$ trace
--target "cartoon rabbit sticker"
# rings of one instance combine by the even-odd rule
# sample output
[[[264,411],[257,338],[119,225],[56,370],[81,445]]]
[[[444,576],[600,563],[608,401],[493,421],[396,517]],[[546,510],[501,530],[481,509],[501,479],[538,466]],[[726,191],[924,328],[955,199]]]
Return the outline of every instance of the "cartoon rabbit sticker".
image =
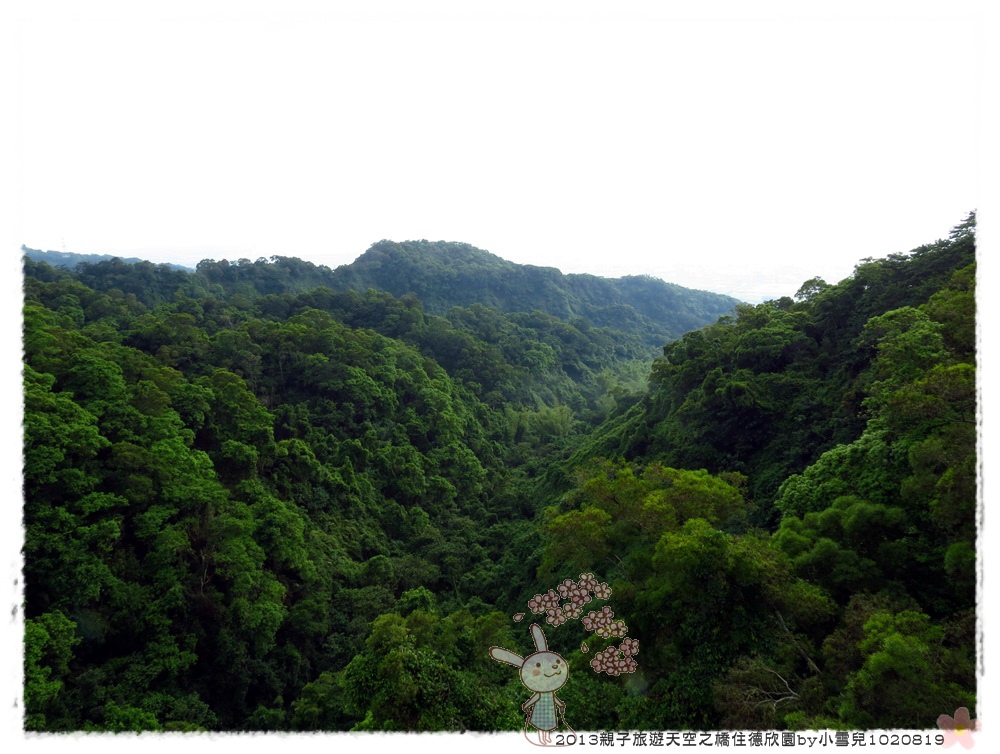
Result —
[[[562,714],[565,723],[565,702],[556,697],[554,692],[561,688],[566,682],[568,674],[568,665],[565,659],[557,653],[548,650],[546,639],[542,630],[537,624],[531,624],[530,629],[536,652],[525,658],[498,646],[491,647],[489,653],[492,658],[520,669],[520,679],[524,686],[534,694],[521,706],[526,713],[525,732],[526,738],[528,721],[538,730],[541,745],[551,745],[549,732],[558,728],[557,711]],[[526,716],[530,707],[530,717]]]

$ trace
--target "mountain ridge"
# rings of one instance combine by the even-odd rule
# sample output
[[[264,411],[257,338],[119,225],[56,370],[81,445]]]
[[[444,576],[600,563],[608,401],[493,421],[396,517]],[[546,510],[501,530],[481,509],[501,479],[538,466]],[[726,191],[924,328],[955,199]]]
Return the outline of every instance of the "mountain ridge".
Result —
[[[337,268],[333,274],[339,285],[361,291],[369,287],[387,291],[399,298],[411,292],[423,301],[428,312],[442,314],[454,306],[467,306],[478,303],[508,312],[542,310],[566,321],[581,317],[598,326],[640,331],[647,343],[660,345],[728,314],[741,302],[730,296],[686,288],[649,275],[631,275],[613,279],[585,273],[564,273],[556,268],[514,263],[464,243],[418,241],[396,242],[384,240],[375,244],[353,262]]]
[[[174,263],[157,263],[133,257],[34,250],[22,245],[25,257],[70,269],[119,261],[128,264],[146,264],[186,273],[200,272],[212,283],[240,287],[243,293],[253,295],[297,293],[324,286],[336,291],[353,290],[363,294],[369,287],[384,291],[398,298],[414,293],[428,313],[444,315],[451,308],[478,304],[496,308],[505,313],[542,311],[566,322],[582,318],[595,327],[608,327],[638,334],[647,345],[657,349],[689,331],[714,322],[743,302],[732,296],[681,286],[651,275],[633,275],[611,278],[588,273],[565,273],[555,267],[516,263],[464,242],[396,241],[380,240],[351,262],[333,268],[297,257],[276,255],[269,258],[226,260],[203,259],[195,269]]]

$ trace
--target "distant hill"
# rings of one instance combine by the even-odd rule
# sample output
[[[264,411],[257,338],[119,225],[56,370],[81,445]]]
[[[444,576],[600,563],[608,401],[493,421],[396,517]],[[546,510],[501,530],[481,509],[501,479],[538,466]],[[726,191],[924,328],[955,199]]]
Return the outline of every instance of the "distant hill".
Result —
[[[398,297],[411,293],[423,302],[426,312],[442,314],[454,306],[486,305],[507,312],[540,310],[566,321],[582,317],[594,325],[640,334],[645,341],[657,347],[732,312],[739,300],[725,295],[689,289],[648,276],[633,276],[611,279],[588,274],[565,274],[554,268],[515,264],[467,244],[420,241],[397,242],[379,241],[353,263],[337,268],[332,275],[337,286],[362,291],[368,288],[382,289]]]
[[[739,301],[733,297],[685,288],[650,276],[632,276],[613,279],[587,274],[565,274],[554,268],[516,264],[464,243],[418,241],[396,242],[384,240],[373,245],[354,262],[334,269],[292,257],[228,261],[204,260],[198,264],[196,274],[207,283],[221,285],[227,293],[260,296],[303,293],[322,286],[337,291],[377,289],[399,298],[409,295],[417,297],[428,314],[443,315],[454,307],[487,306],[507,313],[540,311],[566,322],[581,321],[598,328],[605,327],[638,337],[648,347],[657,351],[665,344],[733,312]],[[146,261],[94,254],[86,255],[24,249],[27,258],[75,270],[83,282],[100,290],[110,286],[125,290],[135,281],[122,263],[152,265]],[[143,292],[158,290],[167,296],[180,281],[171,279],[155,284],[145,280],[133,291],[143,300]],[[191,272],[190,268],[173,265],[156,265],[163,270]]]
[[[133,264],[146,261],[135,257],[124,258],[116,255],[102,254],[82,254],[65,252],[30,249],[22,245],[22,253],[34,261],[42,261],[54,267],[64,267],[73,269],[82,263],[91,264],[114,259],[119,259],[126,263]],[[168,262],[166,266],[172,269],[191,272],[192,268]]]

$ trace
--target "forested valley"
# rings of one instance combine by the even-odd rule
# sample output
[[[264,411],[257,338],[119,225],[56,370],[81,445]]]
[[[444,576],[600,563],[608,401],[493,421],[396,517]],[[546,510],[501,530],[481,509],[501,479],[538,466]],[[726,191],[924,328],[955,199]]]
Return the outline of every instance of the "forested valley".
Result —
[[[905,253],[864,260],[840,283],[807,280],[794,296],[752,305],[642,277],[612,281],[514,265],[465,245],[379,242],[355,263],[333,271],[292,257],[200,263],[196,271],[116,259],[53,267],[28,249],[24,261],[24,725],[29,731],[520,731],[527,692],[514,669],[489,657],[492,645],[529,655],[536,599],[565,580],[592,574],[611,588],[610,604],[638,646],[634,673],[595,673],[592,658],[612,641],[589,635],[578,621],[545,626],[549,643],[574,670],[559,693],[573,729],[647,730],[933,728],[939,715],[976,705],[977,453],[975,214],[942,240]]]

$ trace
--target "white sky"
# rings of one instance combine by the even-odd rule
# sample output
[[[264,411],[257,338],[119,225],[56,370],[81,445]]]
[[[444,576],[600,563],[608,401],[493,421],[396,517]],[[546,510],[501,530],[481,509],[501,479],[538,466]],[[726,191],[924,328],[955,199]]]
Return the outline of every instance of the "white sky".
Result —
[[[549,0],[366,2],[145,2],[0,2],[0,228],[3,244],[0,299],[9,324],[17,320],[19,246],[175,261],[289,255],[333,266],[350,262],[381,238],[468,242],[513,261],[610,276],[641,273],[754,301],[793,293],[810,276],[840,281],[862,257],[900,252],[945,236],[973,208],[979,207],[981,306],[989,307],[995,276],[995,215],[1000,161],[996,147],[998,42],[996,12],[986,0],[677,2]],[[11,500],[19,491],[19,401],[2,403],[6,453],[0,476]],[[11,613],[1,674],[13,699],[19,694],[21,622]],[[17,505],[8,505],[5,523],[11,604],[20,602]],[[19,392],[17,328],[3,328],[4,383],[10,396]],[[988,726],[976,739],[989,741],[997,687],[987,673],[978,715]],[[981,353],[994,354],[987,316],[981,319]],[[996,584],[995,565],[981,546],[986,584]],[[268,739],[243,737],[240,747],[269,746]]]
[[[20,241],[33,248],[128,255],[192,264],[201,259],[294,255],[333,266],[350,262],[381,238],[464,241],[511,260],[609,276],[648,273],[685,285],[730,293],[749,300],[793,294],[804,280],[817,274],[835,282],[850,274],[858,259],[906,250],[943,237],[977,205],[977,119],[980,25],[972,2],[874,3],[466,2],[241,3],[24,3],[19,9]]]

